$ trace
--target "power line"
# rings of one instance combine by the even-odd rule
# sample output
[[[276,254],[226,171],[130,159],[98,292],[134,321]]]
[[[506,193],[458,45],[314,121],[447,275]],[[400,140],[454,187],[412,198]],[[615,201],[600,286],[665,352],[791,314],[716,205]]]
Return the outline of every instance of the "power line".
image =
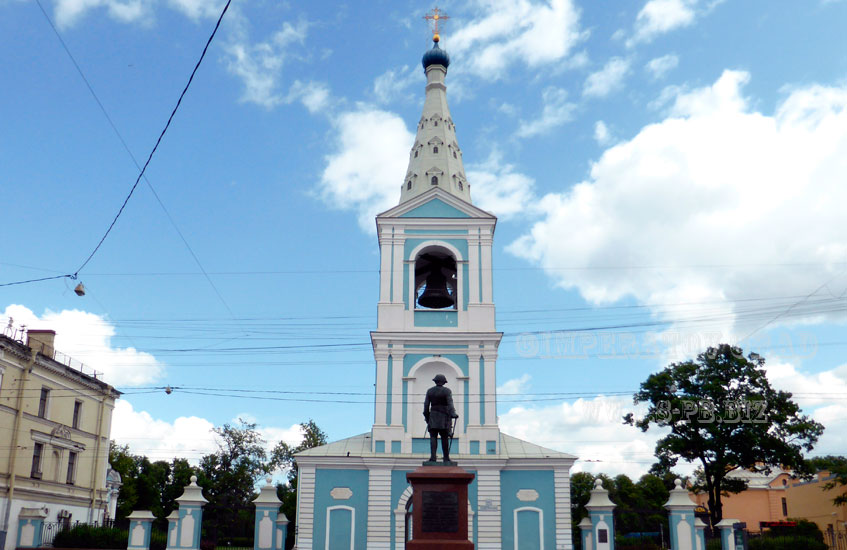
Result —
[[[157,149],[169,127],[203,60],[211,43],[232,0],[227,1],[203,50],[189,77],[188,81],[181,93],[176,104],[142,168],[134,184],[114,218],[101,239],[89,255],[74,273],[73,275],[74,279],[78,274],[90,261],[97,252],[109,234],[121,215],[143,176]]]
[[[109,114],[88,80],[83,71],[39,0],[36,0],[37,4],[62,46],[111,128],[136,167],[143,176],[145,182],[188,251],[218,297],[230,314],[234,317],[232,310],[210,278],[208,274],[167,209],[152,184],[144,173],[146,166],[142,168]]]

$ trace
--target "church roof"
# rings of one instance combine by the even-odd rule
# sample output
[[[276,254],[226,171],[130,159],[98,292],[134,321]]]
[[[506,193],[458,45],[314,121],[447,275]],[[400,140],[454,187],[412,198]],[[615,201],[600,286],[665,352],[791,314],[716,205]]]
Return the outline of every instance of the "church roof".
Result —
[[[573,459],[578,458],[573,455],[549,449],[500,432],[500,455],[473,455],[451,454],[458,459],[466,458],[481,459],[485,458],[504,459],[511,459],[566,458]],[[362,434],[303,451],[294,456],[299,457],[340,457],[387,456],[398,457],[397,453],[375,453],[371,451],[371,432]],[[405,453],[401,456],[423,456],[427,453]]]

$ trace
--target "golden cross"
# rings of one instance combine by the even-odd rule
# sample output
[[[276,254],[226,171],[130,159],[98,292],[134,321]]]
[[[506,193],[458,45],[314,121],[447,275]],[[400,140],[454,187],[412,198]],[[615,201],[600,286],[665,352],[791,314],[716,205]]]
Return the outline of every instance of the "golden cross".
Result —
[[[434,22],[433,35],[433,39],[436,43],[440,40],[439,31],[439,23],[445,21],[450,18],[437,7],[436,7],[423,18],[426,20]]]

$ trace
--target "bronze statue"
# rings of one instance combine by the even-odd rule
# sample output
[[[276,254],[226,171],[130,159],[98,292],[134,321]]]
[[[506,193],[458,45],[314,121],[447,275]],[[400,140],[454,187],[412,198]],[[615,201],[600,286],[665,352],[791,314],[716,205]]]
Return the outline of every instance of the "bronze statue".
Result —
[[[448,379],[442,374],[437,374],[433,380],[437,385],[427,390],[423,414],[426,420],[430,438],[431,454],[429,462],[437,462],[436,456],[438,436],[441,435],[441,444],[444,463],[450,463],[449,452],[453,434],[453,421],[458,418],[453,402],[451,389],[444,387]]]

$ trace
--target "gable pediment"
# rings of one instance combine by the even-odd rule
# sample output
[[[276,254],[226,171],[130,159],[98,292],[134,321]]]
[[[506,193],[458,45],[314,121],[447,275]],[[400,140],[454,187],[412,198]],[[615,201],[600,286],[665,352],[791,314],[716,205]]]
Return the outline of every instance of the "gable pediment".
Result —
[[[377,216],[379,218],[395,217],[412,218],[478,218],[497,219],[493,215],[461,199],[439,187],[433,188]]]

